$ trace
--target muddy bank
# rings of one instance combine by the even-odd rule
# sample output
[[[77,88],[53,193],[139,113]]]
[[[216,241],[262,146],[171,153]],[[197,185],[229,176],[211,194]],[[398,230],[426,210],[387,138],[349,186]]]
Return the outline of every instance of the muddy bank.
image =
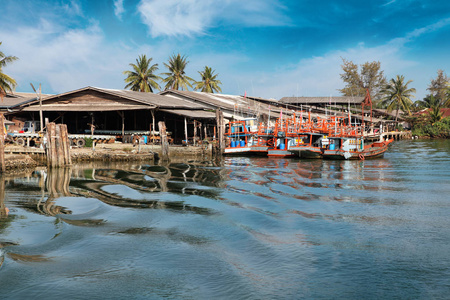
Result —
[[[38,164],[37,162],[28,155],[12,154],[6,154],[5,157],[5,168],[6,172],[17,171],[25,170],[26,169],[35,168]]]
[[[70,151],[72,165],[83,162],[99,161],[110,162],[130,162],[134,161],[139,162],[153,162],[158,161],[161,157],[161,146],[155,145],[144,145],[118,144],[101,144],[93,148],[71,148]],[[42,150],[38,151],[38,148],[32,148],[11,146],[6,148],[6,153],[10,152],[5,157],[6,170],[9,174],[12,170],[21,170],[31,168],[38,166],[46,166],[47,164],[45,155]],[[199,147],[172,146],[169,147],[169,159],[179,161],[194,159],[207,159],[212,157],[212,146],[210,145]],[[21,154],[10,154],[15,152]]]

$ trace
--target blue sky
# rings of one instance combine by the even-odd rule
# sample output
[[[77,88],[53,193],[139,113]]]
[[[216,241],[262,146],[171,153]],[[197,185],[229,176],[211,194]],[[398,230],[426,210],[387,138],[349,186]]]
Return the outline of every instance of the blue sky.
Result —
[[[424,97],[431,79],[436,77],[438,68],[450,74],[450,1],[374,0],[287,1],[275,0],[101,0],[44,1],[36,0],[1,0],[0,32],[1,50],[8,55],[14,55],[21,59],[4,68],[4,72],[18,80],[17,91],[31,92],[30,82],[36,85],[42,83],[43,93],[60,93],[88,86],[123,89],[125,85],[123,72],[141,54],[145,54],[159,65],[159,72],[167,72],[163,64],[171,55],[179,53],[188,57],[188,76],[200,80],[198,72],[208,66],[216,70],[222,83],[222,91],[226,94],[241,94],[278,99],[287,96],[339,96],[338,89],[344,86],[340,78],[342,58],[361,64],[368,61],[379,61],[388,79],[399,74],[414,82],[410,85],[417,89],[416,100]]]

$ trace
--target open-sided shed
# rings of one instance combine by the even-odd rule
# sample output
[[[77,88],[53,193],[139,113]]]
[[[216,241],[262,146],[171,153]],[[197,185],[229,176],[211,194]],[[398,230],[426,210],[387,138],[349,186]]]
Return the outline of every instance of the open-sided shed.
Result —
[[[91,133],[93,128],[95,134],[109,134],[124,137],[131,134],[151,135],[158,132],[157,121],[165,121],[168,130],[171,134],[173,139],[180,142],[187,135],[192,136],[194,128],[186,128],[187,119],[204,119],[213,124],[215,120],[215,113],[205,110],[209,109],[203,105],[182,99],[176,99],[162,96],[157,94],[136,92],[127,90],[118,90],[93,87],[87,87],[80,89],[60,94],[42,97],[41,102],[38,98],[8,107],[8,113],[30,120],[39,120],[39,112],[42,111],[43,117],[50,122],[62,123],[67,124],[69,133]]]

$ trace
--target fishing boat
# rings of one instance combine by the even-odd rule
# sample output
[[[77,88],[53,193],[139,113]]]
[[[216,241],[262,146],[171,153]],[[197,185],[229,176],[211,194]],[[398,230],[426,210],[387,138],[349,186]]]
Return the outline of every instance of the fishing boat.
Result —
[[[363,160],[373,158],[379,158],[384,156],[384,154],[388,149],[389,144],[394,140],[392,139],[385,141],[378,141],[374,142],[366,143],[363,137],[338,137],[334,138],[330,138],[330,143],[328,147],[323,150],[322,156],[324,159],[347,160]]]
[[[251,148],[250,152],[256,155],[267,155],[269,147],[270,147],[274,144],[274,140],[273,135],[274,130],[271,126],[266,126],[262,123],[259,124],[257,134],[253,136],[252,141]]]
[[[294,153],[290,151],[290,148],[295,145],[295,138],[281,135],[273,139],[273,146],[269,148],[268,147],[267,155],[270,157],[283,157],[281,158],[295,157]]]
[[[295,139],[296,133],[294,129],[290,124],[290,120],[286,119],[284,120],[280,117],[275,124],[272,142],[267,151],[267,156],[272,157],[279,157],[284,158],[293,157],[296,155],[290,151],[289,148],[295,145]]]
[[[224,150],[224,154],[230,155],[235,154],[251,154],[252,145],[256,142],[255,137],[257,133],[257,126],[255,125],[256,119],[251,118],[235,121],[231,121],[228,125],[225,133],[228,143]]]
[[[296,156],[303,158],[322,158],[322,142],[324,139],[324,134],[318,133],[305,133],[298,135],[295,144],[290,147],[288,150]]]

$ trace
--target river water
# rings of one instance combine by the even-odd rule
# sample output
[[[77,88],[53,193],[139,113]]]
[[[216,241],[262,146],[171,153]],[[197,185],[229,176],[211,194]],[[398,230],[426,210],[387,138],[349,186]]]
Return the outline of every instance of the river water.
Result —
[[[448,299],[450,295],[450,140],[416,140],[394,142],[383,159],[360,161],[340,161],[227,157],[220,162],[202,161],[189,161],[164,165],[114,164],[90,164],[49,172],[39,170],[18,176],[1,177],[0,186],[0,299],[330,299]]]

